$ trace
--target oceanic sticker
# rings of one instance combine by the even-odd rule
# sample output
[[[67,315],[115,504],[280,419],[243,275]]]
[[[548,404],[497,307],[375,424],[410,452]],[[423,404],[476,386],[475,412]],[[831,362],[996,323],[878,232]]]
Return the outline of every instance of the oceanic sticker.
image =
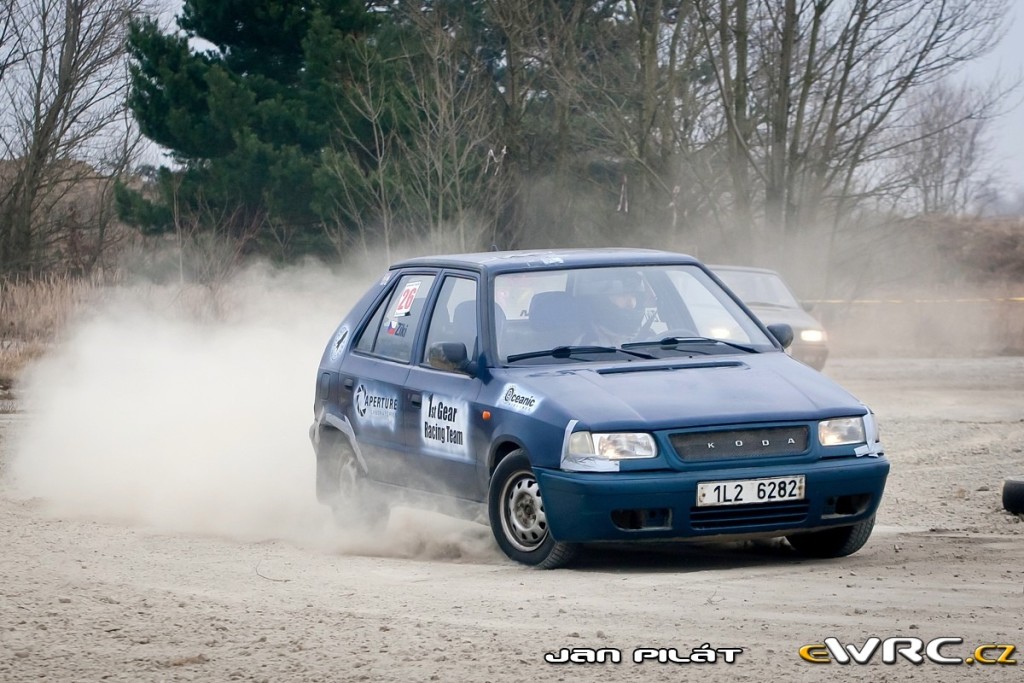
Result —
[[[425,450],[461,459],[470,459],[468,433],[468,404],[464,401],[434,394],[424,394],[421,409],[421,424],[420,433]]]
[[[330,343],[330,349],[329,354],[331,362],[335,360],[340,356],[344,349],[347,341],[349,331],[347,327],[341,327]]]
[[[396,317],[409,315],[416,297],[417,292],[421,285],[421,281],[417,281],[406,284],[398,298],[396,307],[392,317]]]
[[[366,383],[360,382],[356,388],[354,396],[355,417],[360,423],[377,426],[385,427],[393,431],[397,425],[398,399],[396,394],[383,388],[375,383]]]
[[[498,403],[499,407],[510,409],[521,413],[530,414],[536,410],[541,401],[535,394],[513,384],[507,384],[502,390]]]

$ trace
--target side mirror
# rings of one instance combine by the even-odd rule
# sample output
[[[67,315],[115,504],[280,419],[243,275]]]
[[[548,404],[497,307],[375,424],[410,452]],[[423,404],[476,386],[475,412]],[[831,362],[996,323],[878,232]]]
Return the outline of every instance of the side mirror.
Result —
[[[464,343],[458,342],[436,342],[429,347],[427,355],[428,366],[445,371],[472,374],[473,369],[468,357],[467,349]]]
[[[801,306],[805,311],[809,313],[813,312],[816,307],[815,303],[805,302],[801,302]]]
[[[768,325],[767,328],[771,333],[779,342],[785,350],[787,348],[792,344],[794,337],[794,333],[792,328],[789,324],[783,323],[778,323],[776,324]]]

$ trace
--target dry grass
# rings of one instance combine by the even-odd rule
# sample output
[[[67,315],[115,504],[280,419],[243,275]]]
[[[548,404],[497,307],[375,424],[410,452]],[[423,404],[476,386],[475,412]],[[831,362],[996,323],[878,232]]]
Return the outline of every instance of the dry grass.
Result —
[[[31,280],[0,280],[0,399],[4,392],[8,392],[21,369],[44,352],[52,343],[60,338],[74,316],[82,307],[99,300],[105,284],[98,279],[74,278],[67,276],[50,276]]]
[[[65,337],[74,322],[92,311],[124,304],[162,311],[168,315],[196,321],[223,321],[231,317],[233,302],[227,278],[209,284],[179,283],[154,284],[143,280],[128,284],[122,281],[128,276],[120,275],[88,278],[53,275],[30,280],[0,280],[0,402],[12,399],[12,388],[21,370]]]

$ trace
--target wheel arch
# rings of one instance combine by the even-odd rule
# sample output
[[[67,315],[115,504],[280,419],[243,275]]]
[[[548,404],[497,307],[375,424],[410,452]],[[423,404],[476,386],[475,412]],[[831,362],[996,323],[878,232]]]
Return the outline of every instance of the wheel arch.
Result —
[[[515,437],[509,436],[503,436],[495,441],[491,448],[488,460],[488,478],[492,475],[500,462],[511,453],[519,449],[526,450],[525,445]]]
[[[367,472],[367,465],[360,448],[353,429],[348,419],[325,410],[321,412],[311,430],[311,437],[318,459],[322,457],[320,445],[325,439],[337,439],[337,443],[343,444],[351,449],[363,471]]]

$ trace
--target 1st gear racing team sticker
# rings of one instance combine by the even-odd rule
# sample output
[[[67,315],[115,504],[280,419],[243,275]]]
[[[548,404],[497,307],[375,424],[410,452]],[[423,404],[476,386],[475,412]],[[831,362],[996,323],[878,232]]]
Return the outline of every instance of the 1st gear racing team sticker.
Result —
[[[471,460],[473,457],[469,450],[468,431],[468,404],[464,401],[434,394],[424,394],[421,406],[421,437],[424,449],[431,453],[461,460]]]

